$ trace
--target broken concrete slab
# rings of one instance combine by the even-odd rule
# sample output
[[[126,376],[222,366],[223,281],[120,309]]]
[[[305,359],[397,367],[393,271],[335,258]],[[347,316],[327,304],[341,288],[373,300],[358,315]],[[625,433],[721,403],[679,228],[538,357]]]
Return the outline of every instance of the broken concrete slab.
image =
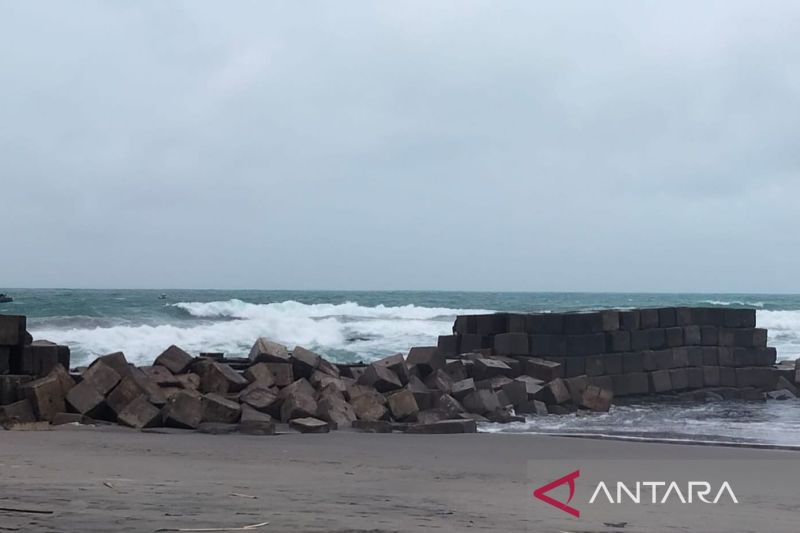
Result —
[[[312,417],[293,418],[289,423],[290,427],[302,433],[327,433],[330,431],[330,427],[328,423],[322,420]]]

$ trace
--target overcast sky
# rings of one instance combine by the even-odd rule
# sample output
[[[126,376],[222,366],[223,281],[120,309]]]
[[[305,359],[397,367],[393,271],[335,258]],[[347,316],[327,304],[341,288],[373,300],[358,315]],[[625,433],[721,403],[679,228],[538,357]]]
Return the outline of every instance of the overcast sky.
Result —
[[[800,292],[800,2],[527,2],[286,2],[1,2],[0,24],[0,287],[387,289]]]

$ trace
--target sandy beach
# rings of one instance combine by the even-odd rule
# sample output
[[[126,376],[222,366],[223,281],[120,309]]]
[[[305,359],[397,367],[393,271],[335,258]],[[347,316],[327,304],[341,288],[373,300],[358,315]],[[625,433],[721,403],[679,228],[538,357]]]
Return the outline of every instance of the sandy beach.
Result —
[[[115,427],[90,428],[68,427],[47,432],[1,432],[0,437],[0,507],[52,513],[0,511],[0,531],[72,532],[155,531],[164,528],[228,528],[270,522],[259,531],[582,531],[797,531],[796,471],[787,473],[786,465],[799,462],[800,454],[791,451],[621,442],[543,436],[483,434],[441,435],[361,434],[345,431],[322,435],[287,434],[269,437],[183,433],[159,434],[134,432]],[[550,463],[555,470],[590,464],[607,465],[610,470],[630,470],[634,464],[647,464],[649,477],[700,473],[697,466],[723,460],[732,479],[754,479],[754,464],[775,464],[769,483],[737,484],[739,505],[682,505],[678,514],[674,505],[595,506],[579,520],[532,498],[531,490],[552,479],[534,479],[538,467]]]

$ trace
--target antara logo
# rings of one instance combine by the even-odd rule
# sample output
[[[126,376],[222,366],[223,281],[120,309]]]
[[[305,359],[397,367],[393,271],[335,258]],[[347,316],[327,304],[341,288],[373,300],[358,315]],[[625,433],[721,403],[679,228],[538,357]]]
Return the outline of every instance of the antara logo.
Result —
[[[613,504],[620,504],[627,500],[636,504],[644,503],[661,504],[676,500],[683,504],[701,503],[716,504],[726,496],[733,503],[739,503],[737,498],[730,484],[726,480],[721,484],[718,490],[714,491],[711,484],[706,481],[689,481],[684,491],[677,482],[655,481],[643,481],[628,485],[623,482],[618,482],[610,485],[617,490],[611,491],[605,481],[601,481],[597,485],[588,503],[593,505],[599,498]],[[575,480],[580,476],[580,470],[575,471],[534,490],[533,496],[546,503],[577,518],[581,517],[581,511],[569,505],[575,496],[576,486]],[[565,484],[569,487],[569,495],[565,503],[546,494]],[[713,498],[708,497],[714,492]]]

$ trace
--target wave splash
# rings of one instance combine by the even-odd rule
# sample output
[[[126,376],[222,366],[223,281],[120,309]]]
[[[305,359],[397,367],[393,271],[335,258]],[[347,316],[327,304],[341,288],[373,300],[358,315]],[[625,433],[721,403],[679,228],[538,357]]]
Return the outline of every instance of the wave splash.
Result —
[[[370,307],[353,302],[338,304],[304,304],[293,300],[261,305],[234,299],[225,301],[201,302],[180,302],[165,306],[166,316],[162,325],[131,324],[129,320],[120,318],[118,324],[107,327],[65,327],[51,323],[32,331],[35,337],[66,344],[73,348],[77,365],[86,362],[99,355],[119,350],[124,351],[129,360],[138,364],[148,364],[169,345],[176,344],[193,353],[204,351],[221,351],[233,356],[245,356],[257,337],[265,336],[293,347],[298,344],[316,350],[336,361],[368,360],[398,352],[406,352],[411,346],[435,344],[437,337],[450,332],[455,315],[467,313],[486,313],[490,310],[437,308],[408,305],[394,307],[381,305]],[[169,309],[178,309],[185,317],[177,321]]]

